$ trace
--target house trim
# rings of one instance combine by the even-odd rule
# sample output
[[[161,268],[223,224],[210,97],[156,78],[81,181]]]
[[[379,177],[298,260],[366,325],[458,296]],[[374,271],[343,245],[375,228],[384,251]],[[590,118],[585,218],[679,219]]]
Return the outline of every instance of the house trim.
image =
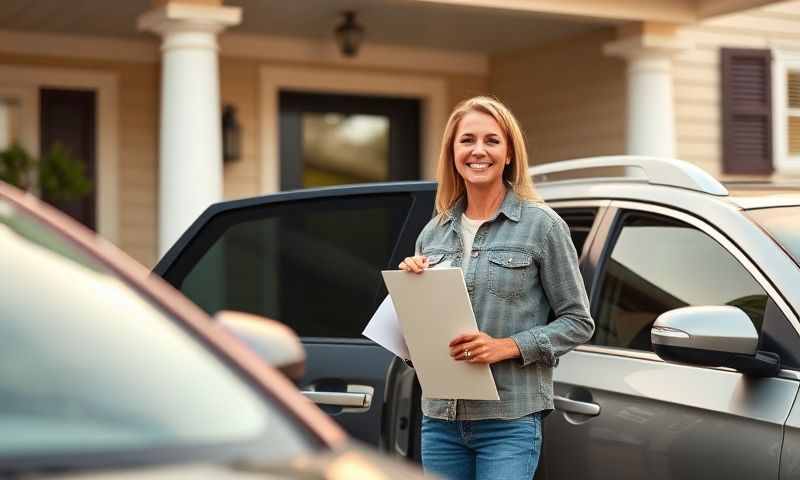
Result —
[[[789,70],[800,71],[800,49],[773,49],[772,77],[773,85],[773,157],[776,174],[800,174],[800,155],[790,157],[788,151],[788,101],[786,75]]]
[[[232,33],[221,33],[218,38],[221,58],[241,58],[271,61],[284,61],[296,63],[323,63],[344,66],[424,70],[434,72],[479,75],[487,75],[489,70],[488,55],[479,53],[466,53],[452,50],[372,44],[366,43],[356,58],[342,58],[334,42],[329,40],[305,39],[290,37]],[[156,63],[161,60],[159,39],[154,36],[150,39],[132,39],[52,33],[33,33],[16,31],[0,30],[0,52],[11,54],[120,61]]]
[[[0,30],[0,52],[11,54],[104,60],[113,61],[154,62],[160,61],[159,40],[154,36],[152,40],[131,40],[119,38],[83,35],[73,35],[57,33],[33,33],[17,31]]]
[[[418,75],[386,74],[355,72],[345,69],[261,67],[260,72],[260,90],[261,190],[264,194],[280,191],[279,124],[278,96],[281,89],[288,89],[313,92],[368,95],[369,94],[421,99],[422,113],[420,138],[422,155],[420,168],[423,178],[434,179],[439,150],[438,140],[447,120],[447,88],[444,80]]]
[[[118,229],[119,205],[118,170],[119,157],[118,132],[118,80],[115,74],[103,72],[72,69],[6,65],[0,65],[0,87],[18,89],[33,93],[37,107],[35,119],[32,124],[28,123],[27,129],[34,128],[35,133],[22,133],[37,147],[31,151],[38,152],[39,127],[38,116],[38,88],[78,88],[95,90],[97,96],[96,113],[96,154],[97,158],[96,215],[97,232],[113,243],[119,243]]]
[[[39,97],[37,89],[30,86],[6,85],[4,81],[0,80],[0,95],[7,97],[11,97],[20,101],[20,118],[19,144],[23,147],[35,157],[39,157],[40,143],[39,127],[40,122],[39,113]]]
[[[450,50],[431,48],[409,47],[366,43],[355,58],[342,57],[334,41],[233,33],[225,33],[219,36],[221,57],[251,58],[261,60],[280,60],[289,62],[324,63],[344,67],[360,67],[425,70],[434,72],[479,75],[488,75],[489,69],[488,55],[480,53],[467,53]]]

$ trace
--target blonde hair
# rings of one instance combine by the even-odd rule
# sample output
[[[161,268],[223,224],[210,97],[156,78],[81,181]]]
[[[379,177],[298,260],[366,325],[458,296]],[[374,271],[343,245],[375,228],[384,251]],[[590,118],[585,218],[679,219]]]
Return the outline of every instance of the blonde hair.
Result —
[[[532,181],[528,173],[528,156],[524,136],[513,114],[500,101],[484,96],[478,96],[463,101],[456,106],[449,118],[443,134],[437,169],[438,186],[435,205],[437,214],[442,215],[451,209],[466,190],[464,181],[455,168],[453,144],[456,131],[461,120],[468,112],[480,112],[491,116],[499,125],[505,136],[511,162],[504,168],[503,179],[520,198],[535,201],[542,201],[536,192]]]

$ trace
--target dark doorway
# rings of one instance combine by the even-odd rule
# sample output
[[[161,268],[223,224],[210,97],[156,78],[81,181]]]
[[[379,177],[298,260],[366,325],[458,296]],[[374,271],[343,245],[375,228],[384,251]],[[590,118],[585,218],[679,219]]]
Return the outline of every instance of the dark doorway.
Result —
[[[420,101],[414,99],[313,93],[282,91],[279,96],[280,130],[281,190],[344,184],[419,179],[420,163]]]
[[[95,91],[52,89],[40,89],[40,114],[41,152],[43,156],[57,143],[63,145],[72,155],[85,164],[84,174],[92,185],[91,193],[79,200],[65,201],[45,197],[44,200],[52,204],[89,228],[96,231],[96,193],[97,189],[96,172],[96,97]]]

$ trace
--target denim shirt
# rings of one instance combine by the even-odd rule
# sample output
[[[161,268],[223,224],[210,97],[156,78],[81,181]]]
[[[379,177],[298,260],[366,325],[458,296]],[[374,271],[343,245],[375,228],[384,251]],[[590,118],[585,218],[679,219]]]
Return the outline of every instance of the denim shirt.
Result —
[[[501,400],[497,401],[422,398],[422,411],[429,417],[448,420],[512,419],[540,411],[553,410],[553,371],[558,357],[591,338],[595,326],[589,311],[589,302],[579,270],[577,257],[567,225],[552,209],[541,203],[521,199],[509,189],[496,215],[481,225],[475,237],[471,252],[466,253],[472,256],[464,277],[479,329],[495,338],[511,337],[521,351],[521,358],[503,361],[490,365]],[[435,217],[427,224],[417,239],[416,252],[428,256],[430,268],[445,261],[455,266],[461,266],[463,252],[460,223],[466,200],[462,197],[449,212]]]

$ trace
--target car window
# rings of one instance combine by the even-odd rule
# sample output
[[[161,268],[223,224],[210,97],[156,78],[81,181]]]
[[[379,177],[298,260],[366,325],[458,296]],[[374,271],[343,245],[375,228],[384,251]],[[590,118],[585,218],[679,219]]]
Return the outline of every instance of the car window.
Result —
[[[668,218],[645,213],[628,212],[622,214],[621,227],[602,269],[599,292],[595,305],[596,330],[592,343],[599,345],[651,351],[650,326],[660,314],[673,309],[688,306],[713,305],[729,305],[741,308],[750,318],[760,332],[768,297],[765,292],[739,262],[710,236],[688,224]]]
[[[409,194],[384,194],[380,195],[302,200],[268,205],[223,214],[211,221],[221,224],[205,227],[209,232],[218,231],[218,237],[179,284],[182,292],[211,314],[222,309],[245,311],[273,318],[287,324],[303,337],[363,338],[361,332],[385,293],[380,276],[381,269],[397,267],[389,263],[413,201]]]
[[[553,208],[556,212],[567,224],[569,228],[572,241],[578,255],[580,257],[584,247],[590,231],[593,225],[597,212],[597,208]]]
[[[0,459],[21,456],[79,454],[133,449],[172,448],[177,450],[197,446],[266,444],[267,436],[283,439],[277,444],[260,452],[266,459],[308,450],[308,439],[282,413],[171,317],[101,263],[41,221],[0,199],[0,387]]]

